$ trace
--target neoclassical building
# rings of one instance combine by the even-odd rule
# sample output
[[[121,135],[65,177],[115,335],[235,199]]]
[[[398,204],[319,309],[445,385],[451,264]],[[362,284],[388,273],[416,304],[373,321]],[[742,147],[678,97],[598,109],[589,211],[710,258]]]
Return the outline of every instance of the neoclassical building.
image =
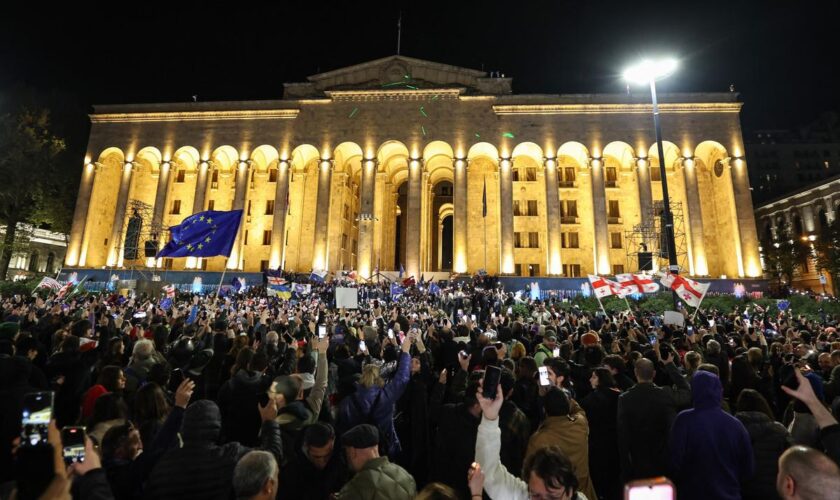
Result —
[[[308,77],[308,82],[285,84],[283,100],[96,106],[66,258],[67,267],[112,268],[153,265],[184,269],[257,271],[267,267],[299,271],[356,269],[363,277],[404,266],[409,275],[447,271],[546,276],[582,276],[635,270],[635,248],[640,227],[655,227],[657,201],[662,198],[659,162],[664,160],[672,202],[682,215],[682,265],[686,273],[697,276],[757,277],[762,274],[739,116],[741,106],[735,93],[668,94],[660,96],[665,158],[657,158],[649,94],[515,95],[510,78],[397,55]],[[136,204],[149,208],[144,227],[167,227],[200,210],[245,210],[237,243],[230,257],[152,262],[126,258],[124,233]],[[141,245],[159,231],[143,231]]]
[[[755,216],[760,232],[759,236],[762,245],[771,245],[787,238],[798,239],[814,248],[814,243],[823,237],[823,230],[834,221],[840,209],[840,174],[821,182],[817,182],[761,204],[755,207]],[[791,287],[804,288],[820,292],[833,290],[832,278],[828,273],[824,273],[825,283],[820,282],[820,273],[817,269],[814,259],[807,259],[796,272]]]

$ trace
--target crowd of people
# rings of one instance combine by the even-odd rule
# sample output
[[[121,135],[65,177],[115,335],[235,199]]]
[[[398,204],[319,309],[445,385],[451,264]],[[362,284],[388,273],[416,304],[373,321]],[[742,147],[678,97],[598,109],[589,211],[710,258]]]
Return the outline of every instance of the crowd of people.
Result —
[[[557,296],[541,301],[510,293],[492,279],[439,285],[435,293],[413,284],[394,297],[388,284],[359,285],[359,308],[336,308],[333,284],[313,283],[309,294],[278,299],[261,286],[227,296],[182,294],[170,299],[100,294],[61,299],[36,296],[2,297],[0,333],[0,497],[104,499],[172,498],[307,499],[620,499],[628,483],[664,476],[672,482],[680,499],[840,499],[840,339],[834,317],[817,322],[786,312],[771,316],[756,306],[725,313],[708,309],[668,325],[659,314],[637,309],[616,313],[580,310]],[[47,453],[21,441],[21,415],[26,395],[40,390],[54,393]],[[60,428],[85,426],[85,461],[65,466]],[[484,385],[486,373],[501,369],[497,384]]]

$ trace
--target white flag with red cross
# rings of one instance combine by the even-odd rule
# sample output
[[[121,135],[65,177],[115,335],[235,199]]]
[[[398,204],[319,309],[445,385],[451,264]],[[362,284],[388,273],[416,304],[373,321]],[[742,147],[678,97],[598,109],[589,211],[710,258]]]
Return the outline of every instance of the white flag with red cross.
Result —
[[[679,297],[689,305],[698,308],[710,286],[710,283],[703,284],[682,276],[669,273],[665,273],[660,282],[665,286],[675,291]]]

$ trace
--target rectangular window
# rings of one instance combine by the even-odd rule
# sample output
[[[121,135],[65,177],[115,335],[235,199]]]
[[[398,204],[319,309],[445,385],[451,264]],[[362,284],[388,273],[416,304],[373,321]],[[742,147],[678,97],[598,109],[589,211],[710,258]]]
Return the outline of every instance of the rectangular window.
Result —
[[[605,187],[616,187],[617,181],[617,171],[615,167],[606,167],[606,172]]]
[[[519,216],[523,215],[521,209],[520,201],[518,200],[514,200],[513,205],[513,215],[515,216]]]
[[[252,200],[249,200],[247,206],[247,210],[246,215],[249,216],[251,215]]]
[[[357,253],[357,240],[355,239],[353,240],[352,241],[352,253],[355,254]]]
[[[563,167],[563,181],[569,183],[571,186],[576,180],[576,174],[575,167]]]
[[[522,243],[522,233],[518,232],[514,232],[514,247],[517,248],[523,248]]]
[[[178,171],[176,175],[176,182],[179,183],[184,183],[185,181],[185,177],[186,171],[182,169]]]
[[[618,200],[608,200],[608,217],[613,218],[620,218],[619,202]]]
[[[657,166],[651,166],[650,169],[650,177],[651,181],[657,181],[657,182],[661,181],[661,175],[660,168]]]
[[[527,215],[532,216],[538,216],[538,208],[537,200],[528,200],[527,203]]]
[[[515,269],[514,271],[515,275],[520,276],[522,276],[522,265],[517,263],[516,265],[515,263]]]
[[[537,180],[537,169],[532,167],[528,167],[530,168],[526,168],[526,181],[533,182]]]
[[[350,216],[350,208],[348,204],[344,204],[343,207],[343,218],[346,220],[348,220]]]
[[[563,274],[567,277],[581,277],[581,266],[578,264],[563,264]]]
[[[243,245],[247,245],[248,241],[249,231],[246,229],[244,232],[243,241]]]
[[[346,249],[347,243],[347,234],[342,234],[341,237],[341,249],[344,250]]]
[[[611,249],[622,249],[622,234],[619,232],[611,232],[610,235]]]
[[[275,201],[273,200],[267,200],[266,203],[266,207],[265,214],[267,215],[271,215],[274,213],[275,205]]]
[[[163,262],[163,265],[164,269],[168,270],[172,270],[173,268],[173,259],[169,258],[165,258]]]
[[[170,214],[176,215],[180,214],[181,204],[181,200],[174,200]]]
[[[519,181],[520,181],[519,169],[513,169],[511,174],[512,176],[512,181],[516,182]]]
[[[539,233],[537,232],[529,232],[529,248],[540,248]]]
[[[540,274],[540,265],[538,264],[531,264],[533,265],[529,265],[529,276],[533,277],[535,276],[539,276]]]
[[[269,171],[269,177],[268,182],[275,182],[277,181],[278,169],[276,168],[271,168]]]
[[[213,170],[213,172],[211,176],[211,189],[218,189],[219,175],[219,171],[217,170]]]
[[[284,246],[288,246],[289,240],[290,231],[288,230],[287,229],[285,237]]]
[[[260,270],[263,271],[263,272],[268,270],[269,268],[269,261],[267,260],[261,260],[260,263]]]
[[[214,210],[215,206],[215,200],[212,200],[212,199],[208,201],[208,210]]]
[[[569,232],[561,234],[561,244],[562,248],[569,248],[574,249],[579,248],[579,237],[577,232]]]
[[[625,273],[624,272],[624,266],[620,264],[616,264],[612,266],[613,274],[613,275],[617,275]]]
[[[272,234],[272,230],[264,230],[263,235],[263,245],[269,245],[271,244]]]
[[[562,200],[561,207],[561,223],[575,223],[578,216],[577,209],[577,205],[576,200]]]
[[[200,261],[200,266],[201,270],[205,270],[206,272],[208,265],[208,260],[206,259],[199,259]]]

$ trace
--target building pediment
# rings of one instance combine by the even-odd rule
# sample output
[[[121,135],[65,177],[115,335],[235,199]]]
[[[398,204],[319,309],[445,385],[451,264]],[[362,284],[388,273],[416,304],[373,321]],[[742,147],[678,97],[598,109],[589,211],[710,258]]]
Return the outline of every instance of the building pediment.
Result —
[[[482,71],[396,55],[309,76],[306,83],[285,83],[285,99],[320,97],[327,95],[329,91],[378,90],[382,91],[457,88],[463,89],[466,94],[477,94],[498,95],[511,93],[511,78],[488,77],[487,73]]]

